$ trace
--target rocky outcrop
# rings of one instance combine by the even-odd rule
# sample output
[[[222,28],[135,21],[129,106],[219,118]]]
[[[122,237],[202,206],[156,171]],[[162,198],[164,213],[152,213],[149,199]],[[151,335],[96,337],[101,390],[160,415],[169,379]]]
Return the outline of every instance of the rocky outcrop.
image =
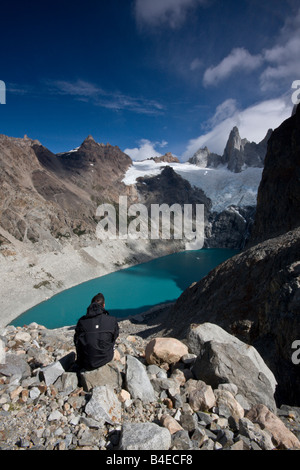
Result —
[[[171,163],[180,163],[179,159],[178,158],[173,156],[171,152],[167,152],[165,155],[158,157],[153,157],[149,160],[153,160],[156,163],[164,163],[162,162]]]
[[[298,106],[296,113],[282,124],[273,134],[269,142],[262,179],[258,192],[258,200],[256,216],[254,225],[249,243],[250,246],[272,237],[275,237],[300,226],[300,118],[300,107]]]
[[[272,133],[270,129],[264,139],[259,143],[250,142],[246,139],[241,139],[238,128],[234,127],[230,134],[222,159],[223,163],[226,164],[229,170],[239,174],[245,167],[256,167],[263,168],[266,154],[268,141]]]
[[[74,331],[72,327],[55,330],[48,330],[34,323],[22,328],[8,327],[0,331],[6,350],[6,362],[0,366],[0,450],[30,449],[37,450],[175,450],[250,450],[299,449],[300,415],[298,409],[285,406],[270,411],[266,398],[261,395],[262,403],[257,404],[245,401],[246,385],[252,373],[251,369],[244,371],[245,384],[228,383],[225,379],[217,385],[195,376],[194,369],[202,354],[188,353],[159,364],[149,364],[144,355],[151,338],[152,329],[147,330],[145,325],[127,321],[120,322],[120,337],[117,342],[114,359],[109,364],[93,371],[79,371],[74,368],[75,357],[73,339]],[[197,329],[198,334],[189,335],[182,346],[190,351],[200,344],[199,338],[207,340],[215,325],[203,325],[202,333]],[[239,367],[231,357],[232,379],[241,381]],[[235,343],[237,339],[231,338],[218,328],[218,337]],[[103,383],[105,375],[108,383]],[[256,351],[253,357],[259,358]]]
[[[190,160],[189,158],[189,163],[205,168],[216,168],[221,165],[226,166],[231,172],[239,173],[248,167],[254,167],[263,168],[269,139],[272,134],[272,130],[270,129],[263,140],[257,144],[241,138],[238,127],[234,127],[230,134],[222,156],[214,153],[211,153],[207,147],[198,150]]]
[[[205,247],[214,248],[242,249],[248,239],[251,227],[253,223],[255,211],[255,207],[246,207],[230,206],[226,210],[219,213],[212,210],[212,203],[202,190],[193,186],[185,179],[176,173],[173,168],[166,166],[159,176],[138,178],[136,186],[141,202],[148,206],[148,213],[152,204],[166,204],[170,207],[174,204],[178,204],[183,208],[184,204],[191,204],[194,208],[198,204],[204,204],[205,226]]]
[[[138,178],[136,186],[142,202],[149,208],[152,204],[166,204],[170,206],[174,204],[179,204],[183,207],[184,204],[204,204],[206,216],[207,216],[211,208],[211,201],[206,196],[202,190],[192,186],[188,181],[176,173],[170,166],[165,166],[160,175],[153,177],[148,177]]]
[[[211,153],[207,147],[202,148],[204,149],[199,149],[193,156],[193,157],[189,159],[189,163],[200,167],[207,168],[214,168],[218,167],[221,163],[221,156],[215,153]]]

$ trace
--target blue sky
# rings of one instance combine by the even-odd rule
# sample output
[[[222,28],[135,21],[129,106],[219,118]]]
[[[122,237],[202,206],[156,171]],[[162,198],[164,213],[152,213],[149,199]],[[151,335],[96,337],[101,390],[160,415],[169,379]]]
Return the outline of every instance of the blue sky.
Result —
[[[117,145],[137,160],[170,151],[184,161],[199,148],[207,145],[211,151],[222,153],[230,130],[235,125],[239,125],[241,136],[259,142],[270,128],[276,127],[291,114],[292,81],[300,80],[300,9],[298,0],[137,0],[35,1],[12,0],[1,4],[0,57],[0,79],[6,83],[6,105],[0,105],[0,133],[16,137],[28,136],[39,141],[55,153],[69,150],[80,145],[87,135],[92,134],[96,141]]]

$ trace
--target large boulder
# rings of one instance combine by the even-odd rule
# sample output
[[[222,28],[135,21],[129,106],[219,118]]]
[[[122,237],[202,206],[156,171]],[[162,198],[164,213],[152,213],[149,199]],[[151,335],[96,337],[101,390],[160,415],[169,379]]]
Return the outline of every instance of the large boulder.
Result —
[[[121,422],[121,414],[122,412],[121,403],[118,398],[113,389],[109,386],[100,386],[93,389],[92,396],[90,400],[87,404],[85,408],[85,412],[88,416],[97,421],[101,423],[117,424]]]
[[[157,364],[166,363],[170,364],[178,362],[184,355],[188,354],[188,350],[187,346],[180,341],[174,338],[155,338],[148,343],[145,349],[145,357],[148,364]]]
[[[150,403],[155,401],[156,399],[154,390],[147,373],[145,366],[136,358],[132,356],[128,355],[126,363],[126,375],[125,379],[127,391],[128,391],[133,399],[140,399],[144,403]]]
[[[87,392],[97,386],[109,385],[114,389],[120,390],[122,386],[122,376],[120,371],[116,365],[112,362],[97,369],[90,371],[81,371],[80,376],[81,383],[85,391]]]
[[[120,443],[120,450],[149,450],[153,451],[162,450],[169,450],[171,443],[171,435],[168,429],[161,427],[154,423],[125,423],[122,428]]]
[[[203,381],[214,388],[218,388],[218,384],[229,383],[234,383],[238,388],[238,393],[247,401],[249,408],[254,404],[265,404],[271,411],[276,412],[276,405],[271,384],[267,377],[256,365],[249,357],[239,352],[233,344],[208,341],[204,345],[200,354],[197,358],[193,368],[193,372],[196,378]]]
[[[256,368],[265,375],[270,382],[273,394],[275,393],[277,383],[273,373],[267,366],[262,358],[255,348],[241,341],[234,336],[228,333],[223,329],[217,325],[210,323],[205,323],[200,325],[191,325],[187,338],[189,350],[198,356],[201,352],[206,342],[212,341],[224,344],[231,344],[241,355],[246,356],[251,360]]]
[[[247,412],[246,417],[251,421],[260,425],[261,428],[270,432],[272,436],[272,439],[277,448],[286,449],[300,449],[300,442],[296,436],[287,428],[281,420],[263,405],[255,405],[251,410]]]

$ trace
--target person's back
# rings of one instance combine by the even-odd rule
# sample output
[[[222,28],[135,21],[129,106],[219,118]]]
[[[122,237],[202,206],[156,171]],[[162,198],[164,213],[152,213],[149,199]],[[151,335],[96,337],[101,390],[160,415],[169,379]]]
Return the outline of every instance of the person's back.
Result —
[[[80,369],[91,370],[96,369],[108,363],[113,359],[114,351],[114,345],[119,333],[119,328],[116,318],[109,315],[105,308],[104,298],[102,294],[99,294],[92,299],[91,305],[88,308],[86,314],[78,320],[75,331],[74,339],[77,355],[77,364]]]

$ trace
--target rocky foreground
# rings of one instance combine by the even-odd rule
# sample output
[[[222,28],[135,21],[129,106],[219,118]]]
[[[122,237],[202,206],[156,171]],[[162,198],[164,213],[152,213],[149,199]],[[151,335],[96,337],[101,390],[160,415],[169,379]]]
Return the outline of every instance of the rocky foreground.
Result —
[[[213,324],[192,325],[185,341],[172,338],[154,338],[140,325],[127,320],[120,323],[121,334],[116,347],[114,361],[93,372],[78,372],[74,366],[75,352],[73,341],[74,328],[50,330],[34,323],[19,329],[9,325],[0,332],[0,450],[6,450],[181,450],[253,450],[300,449],[300,408],[285,406],[277,409],[274,399],[276,381],[257,351]]]

